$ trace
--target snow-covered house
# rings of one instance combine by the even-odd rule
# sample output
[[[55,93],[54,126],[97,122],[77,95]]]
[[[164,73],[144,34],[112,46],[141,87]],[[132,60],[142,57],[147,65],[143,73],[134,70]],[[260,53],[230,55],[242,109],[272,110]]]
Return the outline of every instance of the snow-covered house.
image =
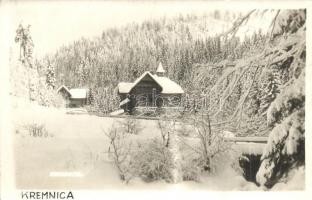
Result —
[[[133,82],[120,82],[118,85],[118,93],[121,99],[120,106],[125,109],[131,109],[135,107],[179,107],[181,102],[181,97],[184,92],[180,85],[171,80],[167,77],[165,77],[165,71],[161,63],[160,63],[157,69],[155,75],[148,71],[145,72]]]
[[[58,93],[61,94],[66,101],[66,105],[69,107],[80,107],[84,106],[87,102],[88,93],[88,89],[82,88],[76,88],[68,89],[66,86],[62,85],[57,90]]]

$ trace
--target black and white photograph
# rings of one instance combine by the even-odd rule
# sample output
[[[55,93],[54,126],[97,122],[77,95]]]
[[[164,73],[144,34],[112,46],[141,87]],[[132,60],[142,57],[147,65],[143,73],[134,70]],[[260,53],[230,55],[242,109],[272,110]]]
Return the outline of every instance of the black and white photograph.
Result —
[[[2,145],[1,151],[2,159],[1,176],[8,176],[5,170],[9,168],[12,175],[9,181],[19,191],[74,191],[35,194],[28,192],[16,195],[21,199],[73,199],[75,190],[167,191],[171,189],[197,191],[306,191],[305,123],[306,113],[305,96],[307,45],[306,38],[308,7],[255,7],[239,6],[226,0],[224,8],[208,1],[2,1],[2,23],[5,27],[5,42],[8,46],[7,59],[8,96],[9,102],[5,108],[9,114],[6,125],[11,127],[0,133],[11,139],[9,143],[1,141],[12,149],[9,154]],[[2,180],[2,187],[7,182]]]

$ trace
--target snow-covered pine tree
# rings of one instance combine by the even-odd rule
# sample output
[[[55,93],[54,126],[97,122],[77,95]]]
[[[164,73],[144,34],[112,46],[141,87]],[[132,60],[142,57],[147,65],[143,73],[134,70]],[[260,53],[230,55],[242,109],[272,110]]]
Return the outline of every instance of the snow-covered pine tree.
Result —
[[[278,73],[278,71],[273,69],[274,70],[268,70],[264,71],[263,76],[264,74],[262,83],[261,81],[260,94],[260,113],[265,114],[266,114],[266,112],[271,103],[272,102],[273,102],[279,92],[279,87],[280,83]]]
[[[268,143],[261,158],[262,162],[256,178],[258,183],[263,186],[272,187],[275,183],[281,181],[283,177],[286,180],[292,178],[288,175],[295,169],[304,165],[305,161],[305,83],[305,65],[306,43],[305,34],[306,30],[305,23],[306,10],[285,10],[281,12],[277,12],[275,23],[276,25],[272,32],[273,42],[276,42],[275,49],[277,49],[276,53],[272,60],[272,63],[277,63],[279,72],[286,68],[290,73],[284,76],[285,79],[280,92],[268,107],[267,114],[267,124],[274,129],[270,132]]]
[[[51,64],[50,62],[47,67],[46,74],[46,80],[47,88],[50,89],[54,89],[56,86],[56,81],[54,68]]]
[[[94,103],[95,99],[94,98],[94,91],[91,87],[88,92],[88,96],[87,101],[89,102],[86,102],[90,105],[94,105],[95,101]]]
[[[244,58],[238,61],[235,68],[230,69],[220,77],[218,81],[211,91],[212,95],[218,97],[212,107],[220,110],[216,113],[224,113],[226,106],[224,102],[232,96],[238,83],[241,78],[248,70],[253,70],[255,75],[257,72],[268,72],[267,79],[267,83],[263,85],[261,93],[266,94],[262,98],[262,109],[266,111],[266,115],[269,134],[268,142],[261,159],[261,163],[260,168],[257,174],[257,181],[261,186],[271,187],[283,177],[290,178],[288,176],[293,169],[299,167],[304,166],[305,133],[304,120],[305,112],[304,107],[305,103],[304,80],[305,75],[304,70],[306,64],[305,60],[306,56],[306,28],[305,24],[306,16],[306,10],[276,10],[269,33],[269,37],[266,41],[265,48],[250,49],[250,56]],[[223,117],[232,120],[240,120],[254,84],[263,81],[253,74],[250,81],[244,81],[245,89],[238,102],[232,115]],[[226,34],[235,34],[240,27],[253,15],[257,15],[258,11],[254,10],[238,20]],[[223,90],[219,89],[228,78],[231,84],[226,84]],[[280,78],[281,82],[277,82]]]

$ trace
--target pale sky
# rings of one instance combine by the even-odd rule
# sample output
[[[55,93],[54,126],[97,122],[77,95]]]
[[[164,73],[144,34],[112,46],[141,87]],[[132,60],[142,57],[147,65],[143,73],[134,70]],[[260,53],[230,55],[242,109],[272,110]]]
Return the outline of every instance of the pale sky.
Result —
[[[181,13],[203,13],[210,9],[207,3],[199,2],[194,3],[164,2],[129,2],[125,1],[113,2],[83,2],[85,1],[67,2],[54,1],[50,2],[24,2],[12,3],[10,7],[11,19],[12,42],[14,39],[14,32],[20,22],[24,24],[31,24],[31,32],[35,45],[34,54],[40,56],[54,51],[62,45],[67,44],[82,37],[87,37],[100,36],[103,30],[110,27],[121,26],[133,22],[141,22],[147,19],[165,16],[175,16]]]
[[[8,7],[10,15],[10,27],[11,33],[9,34],[14,44],[15,31],[19,23],[31,25],[31,32],[35,46],[34,52],[35,56],[41,56],[53,52],[58,48],[82,37],[89,37],[100,36],[103,30],[108,28],[121,26],[133,22],[141,22],[148,19],[157,18],[165,16],[170,17],[176,16],[180,14],[189,14],[194,13],[201,15],[212,10],[211,2],[197,1],[193,2],[161,1],[138,1],[134,2],[124,1],[113,2],[107,1],[103,2],[95,1],[55,1],[49,2],[19,2],[11,3]]]

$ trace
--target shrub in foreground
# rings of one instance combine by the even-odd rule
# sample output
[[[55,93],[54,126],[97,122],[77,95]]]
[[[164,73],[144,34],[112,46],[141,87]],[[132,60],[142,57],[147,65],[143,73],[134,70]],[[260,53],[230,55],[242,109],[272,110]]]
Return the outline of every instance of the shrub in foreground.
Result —
[[[171,183],[172,177],[171,169],[172,171],[174,164],[173,166],[172,156],[169,150],[163,144],[159,139],[153,139],[152,141],[146,144],[139,144],[137,151],[134,153],[132,161],[132,167],[135,171],[136,176],[141,177],[144,181],[148,182],[160,180],[164,180]]]

